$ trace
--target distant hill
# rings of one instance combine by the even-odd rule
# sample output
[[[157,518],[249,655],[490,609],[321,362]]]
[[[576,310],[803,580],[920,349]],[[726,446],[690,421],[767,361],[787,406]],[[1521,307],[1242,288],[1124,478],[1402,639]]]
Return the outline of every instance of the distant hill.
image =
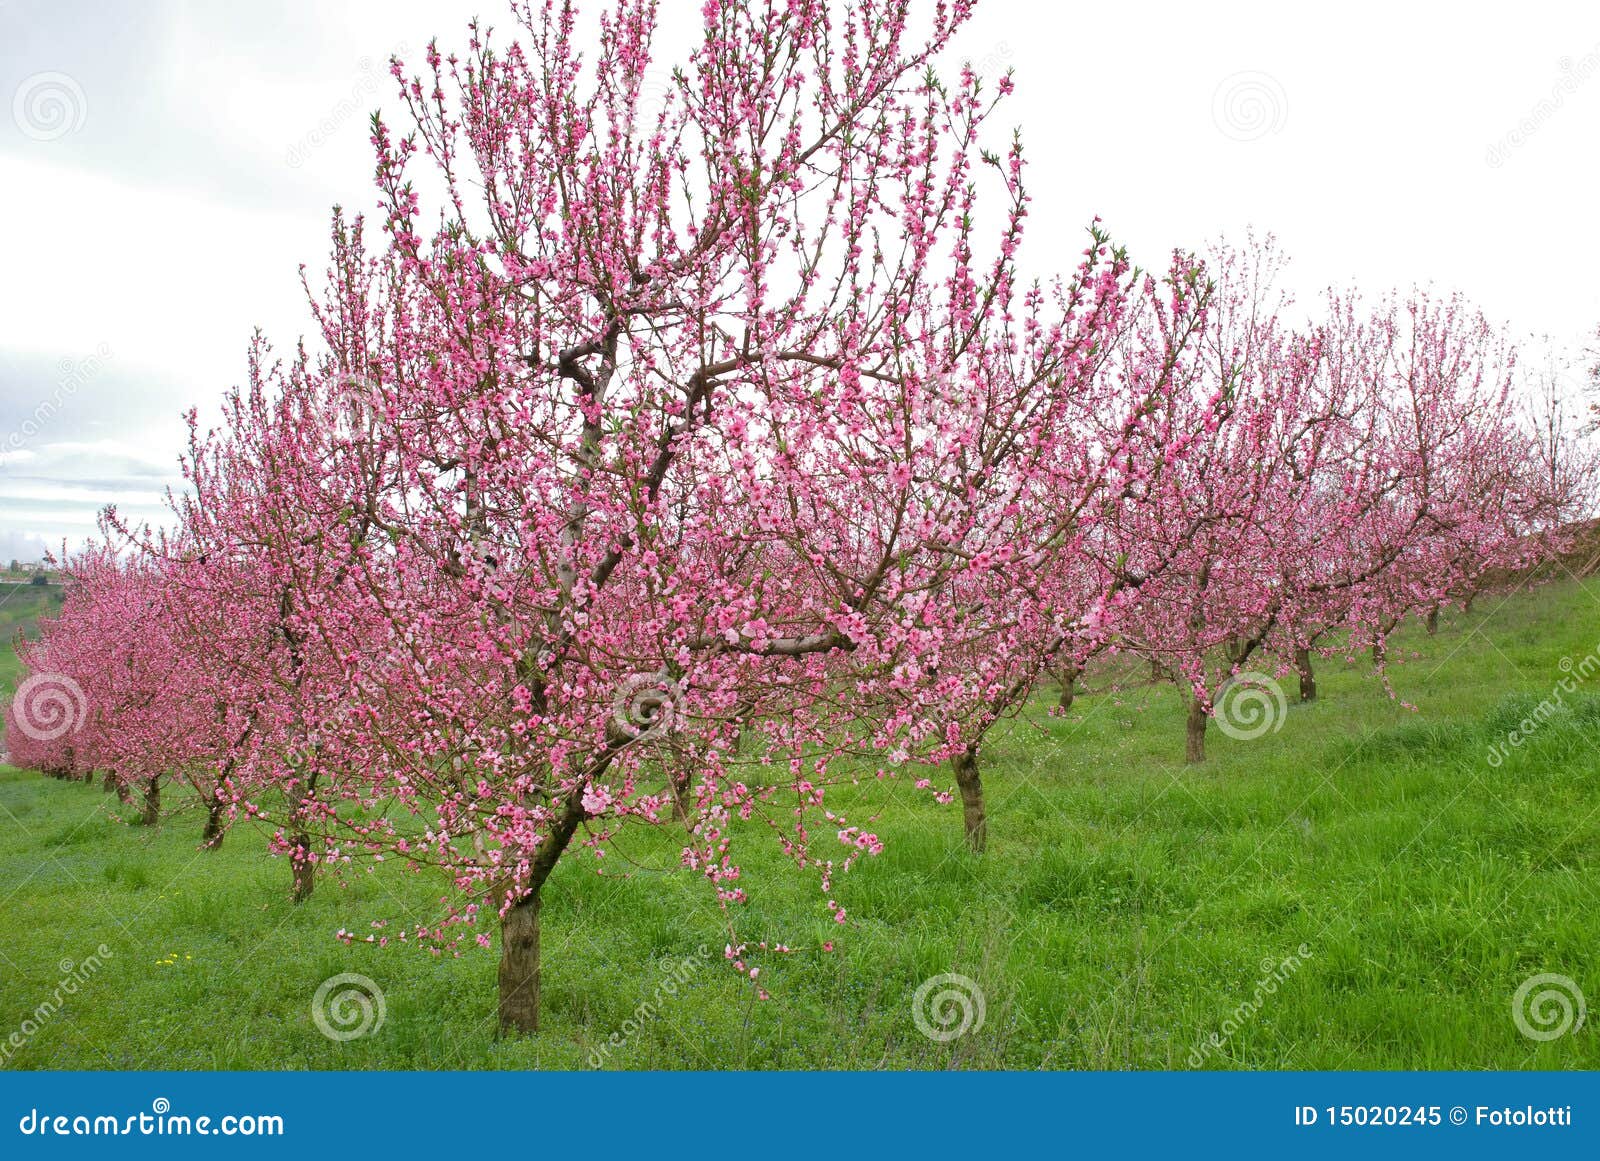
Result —
[[[63,600],[63,588],[58,584],[39,585],[26,583],[0,581],[0,692],[9,692],[14,685],[19,666],[12,649],[13,641],[19,631],[30,637],[36,636],[39,618],[58,616]]]
[[[63,587],[58,584],[40,584],[0,581],[0,636],[9,642],[19,627],[29,631],[30,636],[40,616],[52,617],[58,615],[63,603]]]

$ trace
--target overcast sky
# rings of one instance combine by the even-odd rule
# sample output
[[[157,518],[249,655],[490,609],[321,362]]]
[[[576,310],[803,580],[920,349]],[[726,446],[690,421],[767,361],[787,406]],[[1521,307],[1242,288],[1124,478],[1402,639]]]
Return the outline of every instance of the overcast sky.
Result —
[[[288,349],[308,327],[296,266],[322,267],[330,206],[373,206],[366,114],[396,105],[384,64],[391,52],[416,61],[430,34],[458,48],[473,12],[507,29],[512,21],[497,0],[254,0],[247,4],[94,0],[0,0],[0,254],[0,560],[91,534],[97,508],[111,501],[134,515],[156,515],[183,439],[182,410],[211,414],[220,391],[239,380],[253,327]],[[1484,6],[1504,17],[1491,23],[1454,4],[1127,3],[1118,5],[984,0],[960,48],[987,75],[1014,68],[1017,91],[1001,119],[1021,126],[1032,165],[1031,253],[1075,262],[1084,226],[1096,213],[1142,264],[1161,266],[1171,249],[1255,229],[1275,232],[1293,261],[1292,282],[1305,300],[1331,281],[1379,289],[1422,282],[1463,291],[1521,335],[1547,334],[1574,351],[1600,322],[1600,11],[1595,1]],[[688,45],[698,24],[699,0],[661,0],[666,44]]]

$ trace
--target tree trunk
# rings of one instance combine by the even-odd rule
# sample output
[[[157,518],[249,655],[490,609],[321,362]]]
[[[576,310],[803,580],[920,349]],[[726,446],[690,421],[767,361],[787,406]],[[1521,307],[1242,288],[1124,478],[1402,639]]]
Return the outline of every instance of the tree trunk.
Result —
[[[312,895],[315,883],[315,865],[311,858],[310,837],[302,832],[294,835],[290,854],[293,874],[292,899],[294,903],[302,903]]]
[[[965,836],[971,851],[980,854],[986,850],[987,830],[983,791],[976,746],[969,746],[951,759],[963,803]]]
[[[525,896],[507,911],[501,920],[502,946],[498,975],[498,1014],[501,1031],[526,1034],[538,1031],[540,1004],[540,940],[539,917],[542,889],[585,816],[582,800],[582,784],[569,791],[561,812],[538,847],[531,862]],[[590,773],[593,778],[602,775],[617,751],[613,744]]]
[[[685,799],[687,794],[687,779],[676,772],[670,772],[669,781],[673,802],[673,815],[678,822],[687,824],[688,816]]]
[[[690,775],[681,767],[674,765],[668,772],[668,782],[673,801],[673,818],[682,825],[689,836],[693,837],[698,818],[697,810],[690,808],[697,805],[694,799],[693,788]]]
[[[1439,604],[1434,604],[1430,609],[1426,618],[1426,630],[1429,635],[1435,635],[1438,628],[1440,608]]]
[[[1314,701],[1317,695],[1315,676],[1310,649],[1302,647],[1296,649],[1295,664],[1299,679],[1300,699],[1302,703]]]
[[[1058,676],[1061,688],[1058,704],[1058,709],[1064,712],[1071,709],[1075,699],[1075,682],[1081,671],[1081,666],[1069,664],[1061,667]]]
[[[733,753],[738,754],[743,753],[745,746],[745,736],[749,722],[750,715],[754,708],[754,703],[750,701],[742,701],[735,708],[733,712]]]
[[[147,781],[141,823],[148,827],[154,827],[159,823],[160,811],[160,786],[159,779],[152,777]]]
[[[1372,657],[1374,666],[1380,668],[1386,663],[1387,655],[1387,636],[1399,625],[1399,618],[1385,618],[1374,641],[1372,649]]]
[[[226,833],[225,827],[226,807],[222,801],[213,801],[208,807],[207,819],[203,833],[202,848],[208,850],[220,849]]]
[[[538,1031],[540,1000],[540,894],[536,892],[508,910],[501,922],[502,950],[498,969],[499,1019],[502,1029],[522,1033],[532,1033]]]
[[[1206,711],[1204,704],[1198,696],[1191,696],[1186,723],[1186,763],[1195,764],[1203,762],[1205,758],[1205,736],[1209,716]]]
[[[1159,660],[1151,659],[1150,664],[1150,680],[1154,682],[1159,682],[1163,680],[1165,676]]]

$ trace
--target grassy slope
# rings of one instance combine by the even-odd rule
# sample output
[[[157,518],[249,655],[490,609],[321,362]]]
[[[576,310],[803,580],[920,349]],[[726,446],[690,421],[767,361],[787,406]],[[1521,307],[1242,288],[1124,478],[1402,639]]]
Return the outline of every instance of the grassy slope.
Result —
[[[11,645],[18,631],[33,637],[39,617],[57,615],[61,606],[61,588],[57,586],[38,586],[22,583],[0,581],[0,693],[9,693],[13,688],[18,675],[19,666]]]
[[[836,885],[852,924],[835,926],[810,880],[780,873],[782,859],[759,834],[742,845],[750,894],[743,927],[789,941],[796,954],[762,959],[765,1004],[714,955],[608,1059],[618,1067],[1176,1067],[1257,993],[1263,970],[1306,946],[1310,954],[1206,1060],[1207,1067],[1361,1068],[1600,1067],[1600,1038],[1591,1027],[1541,1045],[1518,1034],[1510,1014],[1513,990],[1537,971],[1569,975],[1600,1003],[1593,951],[1600,936],[1600,688],[1578,697],[1497,769],[1488,749],[1561,679],[1560,662],[1600,648],[1600,584],[1568,582],[1503,602],[1494,597],[1432,638],[1411,630],[1395,650],[1394,685],[1419,713],[1390,702],[1361,666],[1323,662],[1321,701],[1291,708],[1281,731],[1250,743],[1211,734],[1209,764],[1183,768],[1180,706],[1170,686],[1083,697],[1069,717],[1017,723],[990,755],[991,853],[980,861],[963,853],[958,814],[901,786],[876,825],[888,848]],[[336,928],[364,931],[372,918],[427,920],[441,882],[388,869],[294,907],[286,900],[287,865],[264,857],[259,836],[241,828],[218,855],[196,852],[200,819],[181,815],[152,833],[115,822],[100,790],[0,772],[0,1035],[52,992],[62,959],[81,961],[103,941],[114,955],[12,1061],[11,1067],[579,1067],[666,979],[660,964],[724,942],[705,884],[671,868],[671,830],[628,838],[600,876],[590,858],[562,867],[545,904],[545,1030],[532,1040],[500,1041],[493,1034],[494,955],[475,951],[456,959],[334,942]],[[346,970],[370,975],[386,993],[387,1020],[374,1036],[334,1044],[315,1031],[310,1006],[319,982]],[[987,999],[984,1027],[946,1044],[916,1031],[910,998],[921,980],[950,970],[976,979]]]

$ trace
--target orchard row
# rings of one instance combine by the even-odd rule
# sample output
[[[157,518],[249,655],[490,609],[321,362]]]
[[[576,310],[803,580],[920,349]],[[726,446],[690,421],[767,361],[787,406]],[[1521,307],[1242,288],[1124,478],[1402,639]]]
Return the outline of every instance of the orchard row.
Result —
[[[1274,289],[1281,261],[1270,244],[1173,256],[1162,271],[1140,272],[1097,224],[1066,268],[1023,247],[1031,206],[1020,139],[990,150],[988,120],[1011,86],[944,63],[969,4],[945,3],[913,37],[904,3],[708,2],[704,39],[661,100],[650,89],[652,5],[620,0],[587,43],[562,11],[519,8],[520,40],[503,45],[475,25],[463,56],[430,51],[419,77],[392,66],[408,128],[372,119],[382,240],[336,211],[326,276],[306,281],[318,341],[283,355],[259,338],[214,430],[191,417],[185,483],[163,528],[132,527],[107,511],[101,541],[69,559],[65,610],[22,650],[28,672],[7,720],[12,760],[57,774],[103,779],[154,822],[176,796],[204,805],[206,847],[253,819],[290,863],[295,896],[372,859],[443,873],[452,901],[444,919],[400,934],[437,952],[500,931],[499,1018],[511,1030],[537,1027],[541,894],[563,858],[600,853],[623,827],[675,827],[685,869],[705,879],[727,914],[729,961],[754,980],[772,935],[743,932],[736,834],[767,830],[842,923],[832,881],[880,843],[871,821],[829,804],[838,783],[898,780],[963,809],[966,840],[981,852],[987,832],[980,761],[987,734],[1047,682],[1072,683],[1097,656],[1133,655],[1188,693],[1187,758],[1203,761],[1207,723],[1225,686],[1246,671],[1295,672],[1311,697],[1318,654],[1368,650],[1381,673],[1386,636],[1409,614],[1426,616],[1560,547],[1560,527],[1585,506],[1593,465],[1559,424],[1534,425],[1512,397],[1513,354],[1500,332],[1456,297],[1333,294],[1301,312]]]

